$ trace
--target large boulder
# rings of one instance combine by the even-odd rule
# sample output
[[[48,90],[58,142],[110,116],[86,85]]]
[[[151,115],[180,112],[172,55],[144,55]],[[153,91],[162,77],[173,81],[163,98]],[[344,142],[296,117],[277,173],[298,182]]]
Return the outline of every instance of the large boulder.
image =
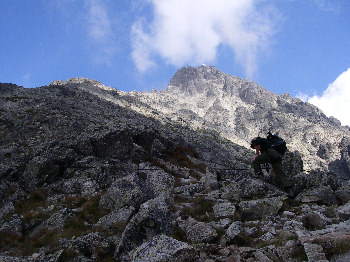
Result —
[[[308,259],[308,261],[323,262],[328,262],[328,261],[323,251],[323,249],[321,245],[310,243],[304,243],[304,249]]]
[[[317,187],[329,187],[334,191],[342,187],[344,183],[344,181],[340,179],[337,175],[332,172],[326,172],[318,170],[314,170],[309,173],[305,173],[301,172],[292,178],[291,181],[292,182],[294,187],[297,192],[298,193],[306,189]]]
[[[75,160],[78,156],[73,150],[64,146],[54,143],[49,149],[42,152],[29,161],[21,178],[23,184],[26,190],[31,190],[46,183],[50,183],[54,182],[63,177],[65,169],[71,165]]]
[[[157,236],[150,240],[144,243],[132,251],[130,256],[132,261],[137,262],[161,262],[166,261],[170,262],[197,261],[198,257],[197,251],[191,246],[185,243],[172,238],[162,234],[162,235]]]
[[[76,214],[73,210],[68,208],[64,208],[52,215],[46,220],[33,229],[29,234],[30,236],[34,236],[39,234],[42,232],[48,231],[55,230],[63,232],[64,230],[64,226],[70,221],[71,221],[76,218]]]
[[[174,189],[174,186],[175,178],[162,170],[157,170],[151,172],[147,174],[147,177],[146,181],[148,192],[150,198],[154,198],[158,196],[163,193],[168,194],[172,194]]]
[[[247,178],[244,178],[240,180],[234,180],[226,184],[220,189],[221,197],[225,199],[229,199],[235,202],[238,202],[242,200],[248,200],[260,198],[266,198],[282,196],[284,194],[280,190],[268,183],[263,182],[259,180]]]
[[[123,207],[108,214],[99,219],[97,223],[94,225],[97,227],[107,228],[114,225],[122,225],[127,224],[132,216],[135,212],[135,208],[133,207]]]
[[[214,203],[213,208],[214,215],[216,218],[229,217],[233,217],[235,213],[236,209],[235,205],[229,202],[220,202],[215,204]]]
[[[350,200],[348,203],[344,205],[339,207],[337,210],[338,213],[340,218],[344,219],[345,220],[349,220],[350,218]]]
[[[99,204],[100,207],[110,210],[117,210],[124,206],[132,206],[138,208],[142,202],[144,202],[147,196],[146,186],[145,182],[141,178],[136,175],[129,175],[129,176],[116,180],[107,191],[107,193],[101,197]]]
[[[337,204],[337,198],[335,193],[331,188],[330,186],[322,186],[320,187],[315,187],[307,189],[303,191],[297,196],[295,200],[302,203],[315,203],[327,205],[333,205]]]
[[[283,201],[287,198],[282,196],[283,197],[278,197],[266,198],[254,200],[245,201],[241,201],[239,205],[239,211],[241,214],[243,220],[257,220],[268,217],[269,216],[276,216],[278,212],[282,207],[283,205]]]
[[[109,240],[103,237],[100,233],[96,232],[93,232],[88,234],[69,241],[68,242],[69,246],[68,248],[76,252],[88,257],[97,258],[103,257],[109,254],[114,251],[114,246],[112,242]]]
[[[192,243],[202,243],[209,242],[215,239],[218,235],[216,231],[212,226],[211,224],[202,222],[197,222],[187,227],[186,228],[186,235],[188,240]]]
[[[44,223],[45,228],[49,230],[58,229],[63,230],[63,228],[67,222],[75,217],[76,215],[74,211],[68,208],[65,208],[54,214],[47,220]]]
[[[192,196],[196,193],[198,193],[204,190],[205,188],[203,183],[194,183],[194,184],[179,186],[181,187],[177,187],[174,189],[174,193],[179,194],[181,194],[185,196]]]
[[[242,232],[243,228],[243,223],[240,221],[236,221],[232,223],[226,231],[226,237],[228,240],[232,240],[233,239]]]
[[[122,235],[120,242],[116,250],[115,256],[121,259],[131,250],[142,244],[143,242],[148,240],[157,235],[170,232],[172,225],[173,218],[172,215],[172,205],[173,207],[172,199],[169,195],[162,194],[161,195],[142,204],[138,212],[132,218],[128,224]]]

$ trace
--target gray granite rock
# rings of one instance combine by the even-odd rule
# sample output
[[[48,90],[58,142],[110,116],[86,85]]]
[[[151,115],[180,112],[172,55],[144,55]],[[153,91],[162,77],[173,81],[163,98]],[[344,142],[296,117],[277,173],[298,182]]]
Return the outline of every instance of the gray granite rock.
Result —
[[[94,232],[88,234],[69,241],[69,245],[71,249],[80,253],[84,255],[84,256],[91,257],[96,259],[98,258],[102,258],[108,254],[113,252],[114,248],[114,247],[113,243],[109,240],[103,237],[100,233]]]
[[[276,216],[279,210],[282,208],[283,202],[286,198],[287,197],[276,197],[274,198],[267,198],[255,200],[243,201],[240,202],[239,206],[242,217],[245,220],[255,220],[263,218],[270,216]]]
[[[202,222],[197,222],[192,225],[186,227],[186,235],[188,240],[192,243],[200,243],[209,242],[216,238],[218,236],[216,231],[210,224]]]
[[[101,197],[100,201],[99,206],[110,210],[117,210],[124,206],[132,206],[138,208],[142,202],[146,199],[147,195],[146,189],[146,185],[144,181],[136,175],[129,175],[129,176],[116,180],[107,191],[107,193]]]
[[[350,200],[348,203],[344,205],[339,207],[337,210],[338,213],[341,218],[345,220],[349,220],[350,218]]]
[[[214,216],[218,218],[225,217],[233,217],[235,213],[236,209],[235,205],[229,202],[221,202],[223,203],[218,203],[214,204],[213,208]]]
[[[328,262],[328,261],[323,251],[323,250],[322,246],[316,244],[306,243],[304,244],[304,248],[308,258],[308,261],[313,262]]]
[[[141,205],[139,211],[131,219],[122,235],[120,242],[116,250],[115,257],[122,257],[131,250],[142,244],[145,241],[159,234],[166,233],[170,233],[171,225],[173,218],[171,213],[172,209],[172,202],[171,198],[167,195],[161,194],[156,198],[149,200]]]
[[[73,210],[66,208],[65,208],[54,214],[48,219],[44,222],[42,226],[46,228],[45,229],[49,230],[58,229],[63,230],[64,225],[70,220],[74,218],[76,214],[75,213]]]
[[[302,203],[315,203],[329,205],[335,205],[337,202],[337,198],[333,190],[329,187],[313,187],[302,192],[296,197],[296,201],[298,201]]]
[[[198,256],[197,251],[191,246],[185,243],[172,238],[165,235],[159,235],[144,243],[140,246],[134,250],[130,252],[131,261],[140,262],[156,262],[167,261],[171,262],[194,261],[198,261]]]
[[[95,226],[98,227],[108,228],[114,224],[127,224],[132,216],[135,212],[135,208],[133,207],[123,207],[108,214],[99,219]]]
[[[233,222],[226,231],[226,235],[230,241],[231,240],[233,239],[242,232],[243,228],[243,223],[240,221],[236,221],[238,222]]]
[[[154,198],[164,193],[167,194],[172,194],[174,190],[174,184],[175,178],[167,173],[161,170],[156,170],[148,173],[146,182],[149,195],[150,198]]]

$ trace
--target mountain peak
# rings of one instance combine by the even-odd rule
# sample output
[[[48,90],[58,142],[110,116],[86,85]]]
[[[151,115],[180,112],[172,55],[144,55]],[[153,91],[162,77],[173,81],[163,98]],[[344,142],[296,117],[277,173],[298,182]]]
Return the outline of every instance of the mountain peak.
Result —
[[[167,90],[171,92],[177,93],[181,93],[187,95],[193,95],[199,93],[212,92],[219,88],[220,89],[224,87],[226,79],[228,75],[216,69],[215,66],[210,66],[202,65],[198,67],[184,67],[178,70],[174,75],[170,81]],[[236,77],[230,76],[234,78]]]
[[[86,87],[97,87],[104,90],[111,91],[116,89],[114,89],[108,86],[103,85],[102,83],[96,80],[82,77],[77,77],[75,78],[70,78],[66,80],[68,81],[57,80],[50,83],[50,86],[56,86],[69,85],[73,85],[84,86],[84,89],[86,89]]]
[[[166,91],[175,94],[189,96],[197,96],[197,95],[214,98],[215,97],[234,97],[242,99],[243,101],[251,104],[262,98],[267,101],[271,100],[273,104],[276,97],[276,95],[260,86],[255,82],[245,80],[235,76],[227,74],[216,69],[215,66],[210,66],[202,65],[198,67],[184,67],[178,70],[170,81]]]

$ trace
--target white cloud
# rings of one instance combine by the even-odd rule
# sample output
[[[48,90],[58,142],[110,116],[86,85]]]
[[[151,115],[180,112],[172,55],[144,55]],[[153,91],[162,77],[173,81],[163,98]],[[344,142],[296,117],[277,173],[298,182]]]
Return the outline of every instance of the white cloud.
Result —
[[[140,71],[145,71],[155,65],[156,56],[162,59],[167,63],[178,66],[189,64],[196,64],[209,63],[215,60],[217,55],[217,50],[220,45],[228,46],[235,54],[235,60],[243,66],[248,76],[252,76],[257,67],[257,57],[259,52],[265,49],[274,30],[277,14],[273,9],[269,9],[257,4],[262,2],[257,0],[233,1],[229,0],[147,0],[153,6],[153,21],[145,23],[147,17],[143,17],[134,24],[132,31],[133,50],[132,55],[134,62]]]
[[[314,0],[314,2],[321,10],[330,12],[337,13],[339,12],[339,7],[336,7],[333,1],[325,0]]]
[[[150,37],[146,34],[144,32],[142,28],[142,22],[138,22],[133,25],[132,30],[132,58],[137,67],[140,71],[146,71],[146,70],[155,66],[155,63],[149,59],[147,58],[151,55],[150,54],[152,48],[150,45],[151,41]]]
[[[116,51],[117,45],[114,40],[114,27],[113,20],[109,13],[108,6],[106,1],[90,0],[86,2],[86,6],[88,11],[86,14],[86,24],[87,36],[90,40],[90,49],[94,51],[91,53],[93,60],[97,65],[111,65],[114,58],[114,55]]]
[[[350,116],[349,112],[350,98],[350,67],[348,70],[339,75],[337,79],[332,83],[328,87],[320,97],[316,95],[308,99],[308,102],[315,105],[321,109],[327,116],[332,116],[340,120],[343,125],[350,125]]]
[[[91,37],[94,41],[101,42],[105,41],[111,36],[112,32],[111,23],[111,19],[110,19],[106,8],[102,3],[95,0],[91,0],[87,2],[89,11],[88,16],[88,21],[89,25],[88,30],[89,37]]]

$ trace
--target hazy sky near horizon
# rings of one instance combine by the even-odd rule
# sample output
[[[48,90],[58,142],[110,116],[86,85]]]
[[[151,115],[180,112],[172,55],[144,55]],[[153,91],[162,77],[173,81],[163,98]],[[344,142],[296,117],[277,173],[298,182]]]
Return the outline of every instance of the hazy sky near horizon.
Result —
[[[13,83],[29,88],[46,85],[55,80],[65,80],[78,76],[94,79],[104,84],[125,91],[147,91],[166,88],[170,79],[178,69],[184,66],[214,65],[217,69],[229,74],[254,81],[268,90],[278,94],[288,93],[318,106],[329,116],[333,116],[339,119],[343,125],[350,125],[350,116],[348,108],[350,101],[350,1],[344,0],[164,0],[0,0],[0,82]]]

